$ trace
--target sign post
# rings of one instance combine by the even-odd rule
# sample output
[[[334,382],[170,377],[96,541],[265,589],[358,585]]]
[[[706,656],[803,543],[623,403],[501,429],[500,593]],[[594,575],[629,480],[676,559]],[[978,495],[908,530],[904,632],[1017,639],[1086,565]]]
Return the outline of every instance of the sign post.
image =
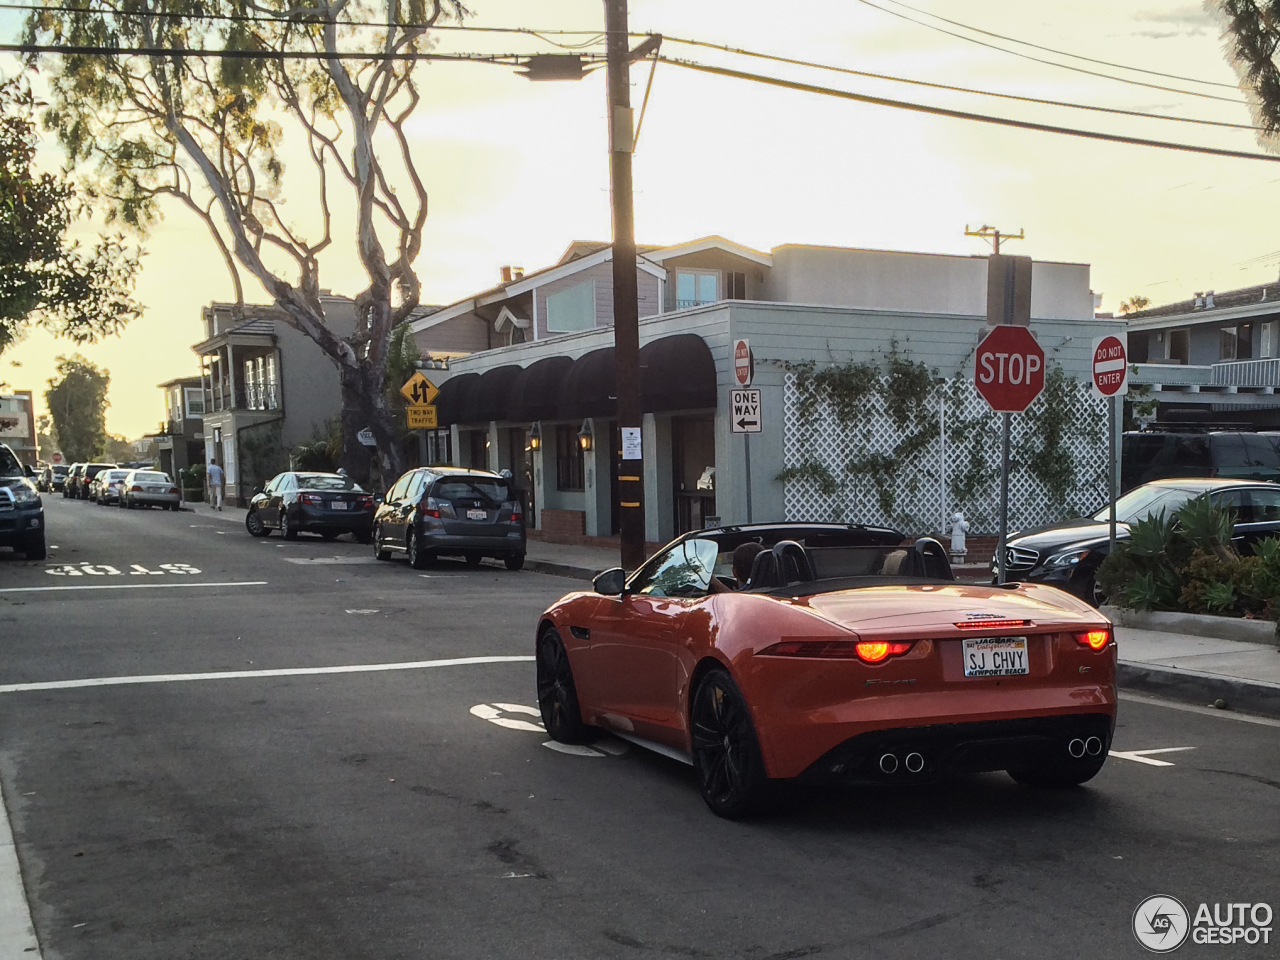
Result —
[[[1117,405],[1123,403],[1122,397],[1127,393],[1127,379],[1128,369],[1126,345],[1123,340],[1113,334],[1098,338],[1093,342],[1092,361],[1092,386],[1094,395],[1104,398],[1108,405],[1108,452],[1109,552],[1114,552],[1116,541],[1116,502],[1118,490],[1117,463]]]
[[[1044,389],[1045,354],[1027,327],[1018,325],[995,325],[978,346],[975,364],[975,387],[994,411],[1001,413],[1001,464],[999,537],[997,548],[997,577],[999,582],[1005,582],[1007,567],[1006,546],[1008,527],[1008,504],[1011,413],[1022,413]]]
[[[744,389],[732,388],[731,393],[731,432],[744,434],[746,514],[747,523],[753,522],[751,479],[750,434],[762,432],[763,420],[761,409],[761,391],[757,389]],[[742,369],[746,371],[746,383],[751,381],[750,355],[746,340],[739,340],[735,346],[735,373],[739,382],[743,381]],[[743,347],[747,361],[746,365],[740,365],[738,347]]]

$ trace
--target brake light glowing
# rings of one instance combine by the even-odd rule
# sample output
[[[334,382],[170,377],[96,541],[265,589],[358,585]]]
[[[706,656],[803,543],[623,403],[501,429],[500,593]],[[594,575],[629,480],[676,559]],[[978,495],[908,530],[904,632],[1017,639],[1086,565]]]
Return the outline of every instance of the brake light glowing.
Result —
[[[1111,639],[1111,632],[1108,630],[1095,630],[1077,634],[1076,638],[1079,643],[1094,650],[1100,650],[1107,646]]]
[[[514,508],[511,514],[511,522],[520,522],[523,518],[521,510],[518,508]]]
[[[1006,629],[1026,627],[1031,625],[1031,621],[1023,619],[1010,619],[979,618],[954,624],[960,630],[981,630]]]
[[[774,644],[760,652],[759,656],[793,657],[819,659],[860,659],[865,662],[876,663],[889,657],[904,654],[913,646],[913,642],[876,642],[832,639],[828,640],[787,640]]]

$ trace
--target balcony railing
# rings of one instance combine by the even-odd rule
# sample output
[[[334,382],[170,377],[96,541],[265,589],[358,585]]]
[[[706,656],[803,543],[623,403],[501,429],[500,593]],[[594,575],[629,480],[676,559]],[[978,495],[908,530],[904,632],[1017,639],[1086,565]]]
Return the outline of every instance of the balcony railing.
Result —
[[[709,305],[719,301],[713,300],[685,300],[677,299],[675,302],[676,309],[686,309],[705,305]]]
[[[1226,361],[1214,364],[1212,368],[1214,385],[1263,388],[1270,387],[1280,387],[1280,358],[1261,359],[1234,361]]]
[[[278,385],[272,381],[237,384],[233,396],[228,381],[214,381],[210,389],[205,391],[205,408],[207,412],[220,412],[229,410],[272,411],[280,409],[280,402]]]

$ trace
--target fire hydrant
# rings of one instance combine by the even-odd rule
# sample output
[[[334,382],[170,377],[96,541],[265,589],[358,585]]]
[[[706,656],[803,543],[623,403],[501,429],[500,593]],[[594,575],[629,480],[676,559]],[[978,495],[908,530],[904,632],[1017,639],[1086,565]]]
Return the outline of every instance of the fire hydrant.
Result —
[[[962,563],[967,555],[966,540],[966,534],[969,529],[969,524],[964,518],[962,513],[958,512],[953,515],[951,524],[950,535],[951,543],[949,552],[951,563]]]

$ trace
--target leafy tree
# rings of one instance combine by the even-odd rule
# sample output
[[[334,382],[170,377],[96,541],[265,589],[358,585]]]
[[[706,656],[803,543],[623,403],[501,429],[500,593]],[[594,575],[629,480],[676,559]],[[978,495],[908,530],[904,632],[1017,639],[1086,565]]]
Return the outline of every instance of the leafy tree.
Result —
[[[420,286],[414,267],[427,214],[427,196],[405,129],[421,99],[412,55],[425,50],[432,25],[467,14],[459,0],[322,0],[304,5],[288,0],[140,0],[127,4],[86,0],[81,4],[41,9],[27,20],[27,40],[72,45],[138,47],[167,52],[146,56],[79,54],[61,56],[49,79],[53,103],[46,119],[73,161],[94,168],[96,188],[108,204],[108,216],[144,230],[156,223],[162,199],[175,200],[206,225],[243,303],[242,273],[257,281],[286,315],[287,322],[317,343],[338,367],[343,404],[344,465],[355,476],[365,475],[356,433],[367,424],[376,437],[383,476],[399,475],[403,460],[384,388],[392,330],[409,319],[419,302]],[[357,296],[354,331],[335,328],[321,299],[319,256],[333,243],[332,213],[340,189],[355,218],[355,251],[369,283]],[[294,144],[305,149],[310,165],[284,179],[285,123]],[[188,53],[199,48],[262,52],[263,58],[205,58]],[[286,211],[286,196],[309,194],[298,209],[307,222],[295,222]],[[345,26],[347,21],[378,22],[378,28]],[[362,50],[379,53],[371,59],[349,57]]]
[[[1216,9],[1225,27],[1226,50],[1239,78],[1241,88],[1249,100],[1256,125],[1262,129],[1257,138],[1264,147],[1276,147],[1275,135],[1280,131],[1280,71],[1273,56],[1280,45],[1280,0],[1209,0],[1209,4]]]
[[[88,461],[105,454],[110,440],[104,423],[110,377],[109,372],[98,367],[79,354],[70,357],[60,356],[56,370],[57,376],[49,380],[49,388],[45,393],[45,400],[64,455],[70,462]]]
[[[1147,308],[1150,304],[1150,299],[1139,295],[1135,295],[1120,305],[1120,313],[1123,315],[1139,312]]]
[[[88,254],[67,238],[69,228],[84,209],[67,174],[37,173],[33,168],[39,137],[34,117],[36,104],[30,89],[18,80],[0,81],[0,353],[17,339],[33,321],[78,343],[91,342],[117,331],[140,311],[130,296],[139,264],[138,254],[127,250],[119,237],[102,237]]]

